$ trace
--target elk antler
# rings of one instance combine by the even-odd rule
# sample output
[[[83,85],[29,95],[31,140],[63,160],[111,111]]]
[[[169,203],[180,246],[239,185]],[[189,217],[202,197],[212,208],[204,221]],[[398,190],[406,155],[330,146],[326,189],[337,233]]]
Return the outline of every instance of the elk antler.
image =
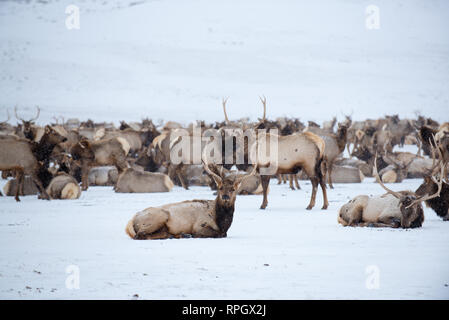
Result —
[[[213,177],[217,184],[222,183],[222,177],[221,177],[215,173],[210,170],[206,155],[207,145],[206,145],[203,151],[202,158],[203,166],[206,172]]]
[[[222,100],[222,104],[225,118],[225,121],[228,125],[230,121],[229,121],[226,110],[226,105],[228,98],[223,98]]]
[[[24,120],[18,116],[17,111],[17,104],[14,108],[14,113],[17,120],[24,122]]]
[[[266,98],[264,95],[262,99],[262,97],[259,97],[263,105],[264,110],[263,115],[262,121],[264,121],[266,118]]]
[[[30,122],[37,120],[40,114],[40,110],[39,106],[36,106],[37,112],[37,113],[36,117],[35,117],[31,119],[27,121]],[[17,113],[17,106],[15,106],[14,109],[15,116],[17,120],[19,120],[23,122],[26,122],[23,118],[19,117]]]
[[[37,113],[36,117],[31,119],[30,121],[34,121],[38,119],[40,114],[40,110],[39,106],[36,106],[37,112]]]
[[[440,172],[440,176],[439,181],[436,181],[434,177],[432,175],[432,179],[438,186],[437,192],[432,195],[426,195],[421,197],[417,199],[412,201],[412,203],[408,206],[406,207],[408,208],[418,203],[432,199],[440,196],[440,193],[442,189],[443,179],[444,169],[444,165],[440,162],[439,161],[441,169]]]
[[[236,179],[235,183],[239,183],[245,179],[256,174],[258,166],[258,165],[256,162],[253,167],[253,170],[248,174],[246,174]]]
[[[374,163],[374,169],[373,167],[375,177],[377,181],[385,191],[390,194],[399,199],[401,198],[401,194],[392,190],[391,190],[384,185],[379,176],[377,168],[377,151],[376,153]]]

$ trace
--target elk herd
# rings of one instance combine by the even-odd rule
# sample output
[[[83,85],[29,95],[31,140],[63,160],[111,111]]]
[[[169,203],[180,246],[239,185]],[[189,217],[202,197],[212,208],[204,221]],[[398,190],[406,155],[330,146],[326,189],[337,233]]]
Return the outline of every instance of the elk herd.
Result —
[[[0,122],[0,167],[3,179],[9,179],[0,195],[13,196],[20,202],[20,196],[35,195],[42,199],[76,199],[91,186],[112,186],[116,193],[139,193],[170,192],[176,184],[186,189],[190,186],[207,186],[216,191],[216,200],[193,200],[147,208],[134,216],[126,227],[127,234],[134,239],[157,239],[191,237],[225,237],[233,219],[237,195],[262,195],[261,210],[268,206],[269,183],[271,178],[276,178],[279,184],[289,182],[290,189],[301,190],[300,181],[310,180],[312,189],[308,210],[315,206],[317,192],[320,187],[323,198],[322,210],[329,207],[327,188],[334,189],[338,183],[360,183],[367,177],[374,177],[380,188],[377,196],[358,195],[338,210],[338,223],[344,226],[359,226],[405,228],[421,227],[424,221],[423,202],[445,221],[449,220],[449,188],[447,164],[449,160],[449,123],[441,123],[417,114],[414,119],[400,119],[398,115],[353,122],[351,115],[338,123],[336,117],[320,125],[312,121],[305,123],[296,118],[285,117],[269,120],[266,116],[266,99],[262,97],[263,117],[252,123],[249,119],[230,120],[227,113],[227,98],[222,101],[224,120],[213,123],[199,121],[186,127],[179,123],[171,121],[156,125],[149,119],[131,123],[121,122],[117,129],[113,123],[97,123],[91,120],[81,122],[77,119],[53,118],[54,122],[41,127],[37,123],[41,109],[36,106],[36,115],[27,121],[14,109],[17,125],[10,124],[10,112],[6,111],[7,120]],[[408,178],[423,179],[417,190],[394,191],[384,184],[399,183]],[[395,146],[415,145],[417,152],[394,151]],[[201,137],[199,144],[190,144],[186,153],[184,141],[192,141],[198,132]]]

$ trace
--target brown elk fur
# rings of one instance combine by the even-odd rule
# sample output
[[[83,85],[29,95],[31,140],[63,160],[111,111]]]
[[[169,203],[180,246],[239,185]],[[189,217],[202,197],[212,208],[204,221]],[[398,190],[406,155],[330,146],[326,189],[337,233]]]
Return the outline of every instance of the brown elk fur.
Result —
[[[315,204],[316,193],[319,185],[321,186],[323,194],[323,205],[322,209],[327,209],[328,203],[326,189],[321,167],[324,157],[325,143],[323,139],[317,135],[311,132],[303,132],[285,136],[274,136],[278,141],[277,168],[275,174],[295,174],[301,169],[305,172],[311,181],[312,185],[312,193],[310,202],[306,210],[312,209]],[[263,201],[260,208],[265,209],[268,203],[267,195],[269,182],[272,175],[261,175],[263,191]],[[257,159],[257,163],[259,167],[265,167],[269,165],[269,160],[265,159]],[[256,150],[255,146],[261,143],[257,140],[251,148],[252,152]],[[271,140],[271,133],[266,133],[266,139]],[[271,150],[268,146],[264,150]],[[256,159],[254,153],[251,158]]]
[[[167,192],[171,191],[173,187],[173,183],[169,177],[169,176],[162,173],[153,173],[149,172],[139,171],[129,168],[122,172],[119,176],[114,191],[120,193],[144,193],[163,192]]]
[[[82,189],[87,191],[88,185],[88,174],[91,167],[100,166],[114,165],[120,173],[129,166],[126,160],[126,156],[129,150],[129,146],[125,140],[121,138],[113,138],[109,139],[96,141],[90,141],[86,139],[83,139],[72,147],[70,151],[74,160],[78,160],[81,162],[82,178]]]
[[[20,201],[19,195],[23,187],[24,175],[30,175],[32,179],[40,190],[42,198],[49,199],[48,193],[46,193],[43,179],[48,175],[45,164],[48,162],[48,156],[52,151],[55,145],[67,139],[46,125],[43,137],[39,143],[31,142],[25,139],[21,139],[11,136],[0,136],[0,150],[3,150],[0,154],[0,170],[15,170],[19,183],[19,187],[15,196],[16,201]]]
[[[190,237],[199,238],[219,238],[227,236],[227,232],[232,223],[234,214],[236,195],[240,185],[242,178],[228,177],[221,176],[211,171],[205,163],[206,169],[215,181],[218,187],[216,200],[193,200],[164,205],[159,207],[151,207],[137,213],[128,223],[125,230],[128,235],[134,239],[160,239]],[[255,173],[254,169],[251,174]]]
[[[76,180],[71,176],[65,173],[60,173],[54,177],[51,181],[49,185],[46,190],[49,195],[51,199],[59,199],[64,200],[73,199],[77,199],[81,196],[81,191],[79,186]]]

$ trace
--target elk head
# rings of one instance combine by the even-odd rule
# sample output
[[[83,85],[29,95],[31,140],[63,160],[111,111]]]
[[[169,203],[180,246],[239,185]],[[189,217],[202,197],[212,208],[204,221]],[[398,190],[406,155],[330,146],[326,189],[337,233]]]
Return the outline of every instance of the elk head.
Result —
[[[68,141],[66,140],[68,139],[59,133],[54,129],[51,126],[47,125],[44,130],[44,134],[41,139],[41,141],[45,141],[50,144],[52,145],[56,145],[62,142]]]
[[[215,164],[209,165],[204,152],[203,154],[202,160],[204,169],[210,176],[213,179],[217,186],[217,201],[220,206],[225,207],[233,207],[235,202],[237,193],[243,180],[248,177],[256,174],[257,170],[257,165],[254,166],[252,171],[249,174],[237,177],[233,175],[226,176],[223,169],[220,170]],[[211,170],[210,165],[213,169]]]
[[[35,135],[32,129],[32,127],[35,123],[35,121],[39,118],[40,112],[40,108],[36,105],[37,113],[35,117],[30,119],[31,120],[25,120],[17,115],[17,106],[15,106],[14,110],[16,119],[22,122],[23,129],[23,133],[27,139],[34,140]]]
[[[397,192],[390,189],[385,186],[382,182],[377,171],[377,166],[376,159],[374,163],[374,174],[377,181],[380,185],[387,193],[392,195],[399,200],[399,204],[400,210],[402,214],[401,219],[401,228],[411,228],[420,227],[424,220],[424,213],[421,202],[424,201],[429,200],[433,198],[438,197],[441,191],[442,183],[442,177],[440,180],[437,184],[438,184],[438,189],[436,193],[430,195],[426,194],[422,196],[418,196],[416,193],[409,191],[405,191]],[[376,156],[377,159],[377,153]]]
[[[80,160],[81,158],[93,160],[95,157],[95,155],[91,148],[90,142],[87,139],[83,138],[77,143],[72,146],[70,150],[70,154],[71,154],[73,159],[76,160]]]

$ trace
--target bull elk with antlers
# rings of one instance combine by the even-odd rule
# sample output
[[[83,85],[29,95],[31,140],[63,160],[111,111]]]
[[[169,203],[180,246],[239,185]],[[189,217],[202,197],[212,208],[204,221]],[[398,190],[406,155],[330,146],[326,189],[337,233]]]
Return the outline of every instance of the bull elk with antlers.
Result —
[[[206,171],[214,180],[217,185],[217,196],[215,200],[192,200],[169,204],[158,207],[151,207],[137,213],[128,223],[126,228],[126,232],[132,239],[160,239],[190,237],[199,238],[217,238],[226,237],[233,220],[237,192],[244,178],[256,174],[256,166],[249,175],[241,176],[237,177],[233,176],[225,177],[211,170],[206,160],[203,157],[203,164]]]
[[[405,228],[414,228],[421,227],[424,220],[424,212],[421,202],[430,200],[439,197],[441,190],[443,181],[441,176],[438,182],[433,176],[432,179],[437,185],[437,189],[433,194],[425,193],[420,196],[416,193],[411,191],[404,191],[396,192],[386,187],[382,182],[377,171],[377,164],[375,159],[374,174],[379,184],[387,193],[381,196],[370,197],[366,195],[357,196],[341,207],[338,217],[338,222],[344,226],[359,226]],[[440,170],[443,171],[442,165]]]
[[[25,120],[19,116],[17,110],[17,106],[15,106],[14,109],[14,113],[17,120],[22,122],[22,131],[25,137],[31,141],[34,141],[39,139],[41,134],[38,129],[40,129],[35,127],[35,122],[39,117],[40,113],[40,109],[37,105],[36,107],[37,111],[36,116],[28,120]]]
[[[306,209],[309,210],[314,207],[318,185],[320,185],[323,193],[323,205],[322,209],[327,209],[328,203],[326,188],[322,170],[322,163],[324,159],[325,142],[321,137],[311,132],[302,132],[284,136],[280,136],[272,132],[268,132],[260,138],[260,134],[251,147],[251,160],[256,163],[256,167],[263,168],[273,165],[271,157],[259,157],[259,149],[262,145],[264,150],[270,150],[271,156],[275,151],[274,158],[274,162],[276,162],[275,171],[271,174],[261,174],[261,180],[263,191],[263,201],[260,208],[265,209],[268,203],[267,197],[269,182],[272,175],[283,174],[296,174],[302,169],[309,178],[312,184],[312,193],[310,202]],[[277,150],[272,150],[270,146],[273,140],[277,140]],[[265,101],[261,100],[266,110]]]

